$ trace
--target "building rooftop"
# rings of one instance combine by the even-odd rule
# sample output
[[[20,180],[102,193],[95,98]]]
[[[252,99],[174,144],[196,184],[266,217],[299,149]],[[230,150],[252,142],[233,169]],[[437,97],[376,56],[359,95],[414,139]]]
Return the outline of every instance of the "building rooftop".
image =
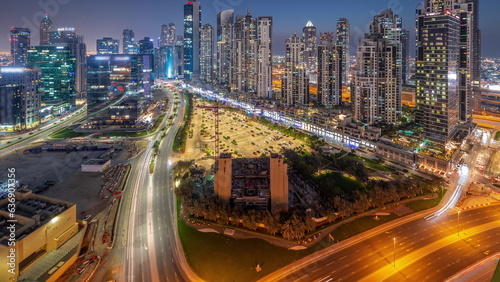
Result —
[[[8,210],[9,199],[7,198],[0,201],[0,244],[7,245],[7,240],[11,232],[6,228],[12,223],[6,221],[12,219],[17,220],[16,227],[16,240],[19,240],[50,221],[58,215],[75,204],[34,194],[30,190],[22,188],[15,192],[16,205],[16,209],[14,214],[14,218],[10,218],[9,208]]]
[[[90,159],[88,160],[81,165],[102,165],[109,161],[110,160],[98,159]]]

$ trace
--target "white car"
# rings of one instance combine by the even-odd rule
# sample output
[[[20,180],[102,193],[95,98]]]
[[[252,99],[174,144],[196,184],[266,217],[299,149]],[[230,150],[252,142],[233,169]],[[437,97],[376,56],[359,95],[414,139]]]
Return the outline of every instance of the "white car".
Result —
[[[83,218],[83,220],[87,220],[91,218],[92,215],[89,214],[87,215]]]

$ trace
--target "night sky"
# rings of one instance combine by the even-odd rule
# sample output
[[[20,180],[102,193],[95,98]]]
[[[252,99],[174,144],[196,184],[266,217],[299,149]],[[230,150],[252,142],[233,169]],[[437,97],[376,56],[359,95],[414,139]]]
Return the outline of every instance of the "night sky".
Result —
[[[15,0],[2,0],[0,19],[0,51],[9,51],[9,30],[11,26],[32,28],[32,45],[37,45],[39,40],[38,28],[41,17],[47,12],[57,27],[76,27],[78,35],[83,35],[89,51],[94,51],[96,38],[111,37],[120,40],[120,53],[123,29],[133,29],[137,40],[147,36],[155,39],[159,36],[162,24],[172,22],[176,23],[178,36],[182,33],[183,5],[187,2],[182,0]],[[310,19],[317,28],[319,32],[334,31],[338,17],[347,17],[351,22],[351,54],[355,49],[359,39],[367,29],[373,15],[387,8],[392,8],[403,19],[404,27],[411,30],[413,35],[415,15],[415,10],[420,1],[414,0],[330,0],[320,1],[298,0],[201,0],[202,11],[202,22],[215,26],[217,11],[233,8],[237,14],[245,14],[248,8],[254,17],[263,16],[274,16],[274,40],[273,53],[279,55],[284,54],[284,41],[294,33],[301,34],[303,27]],[[500,57],[500,16],[500,0],[480,0],[480,27],[482,31],[482,45],[483,57]]]

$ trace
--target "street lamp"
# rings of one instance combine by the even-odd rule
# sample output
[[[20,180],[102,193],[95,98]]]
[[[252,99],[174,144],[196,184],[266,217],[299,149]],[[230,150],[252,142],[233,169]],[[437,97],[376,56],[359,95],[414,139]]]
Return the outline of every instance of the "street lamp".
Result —
[[[457,235],[460,236],[459,234],[460,230],[460,212],[462,211],[458,210],[457,217],[458,215],[458,222]]]
[[[394,258],[393,257],[394,261],[394,267],[396,267],[396,257],[395,253],[396,243],[396,239],[394,236],[393,241],[394,244],[392,245],[394,246],[393,250],[393,254]]]

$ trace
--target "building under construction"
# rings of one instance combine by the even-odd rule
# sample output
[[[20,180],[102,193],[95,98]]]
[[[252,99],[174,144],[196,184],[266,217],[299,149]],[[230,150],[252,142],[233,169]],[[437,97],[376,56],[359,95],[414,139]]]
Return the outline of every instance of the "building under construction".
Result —
[[[220,155],[216,162],[217,167],[214,182],[214,191],[216,196],[224,202],[247,208],[254,208],[260,210],[270,210],[273,212],[288,212],[288,166],[278,154],[272,154],[270,158],[243,158],[233,159],[230,154],[226,153]]]

